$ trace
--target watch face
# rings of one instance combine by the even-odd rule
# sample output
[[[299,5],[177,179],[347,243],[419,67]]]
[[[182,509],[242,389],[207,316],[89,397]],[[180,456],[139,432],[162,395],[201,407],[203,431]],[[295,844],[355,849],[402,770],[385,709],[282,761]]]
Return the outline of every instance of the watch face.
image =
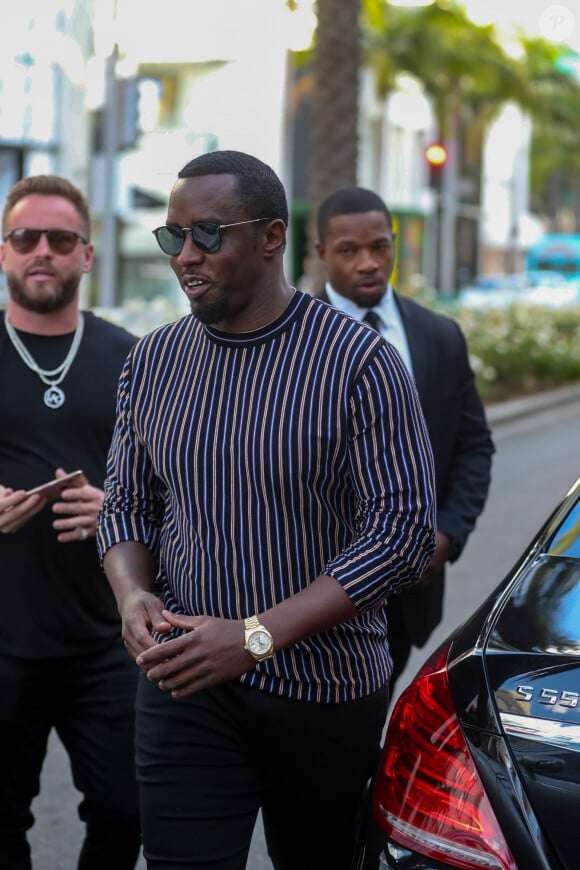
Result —
[[[252,633],[248,640],[248,648],[253,655],[261,655],[270,651],[272,643],[271,638],[265,631],[257,630]]]

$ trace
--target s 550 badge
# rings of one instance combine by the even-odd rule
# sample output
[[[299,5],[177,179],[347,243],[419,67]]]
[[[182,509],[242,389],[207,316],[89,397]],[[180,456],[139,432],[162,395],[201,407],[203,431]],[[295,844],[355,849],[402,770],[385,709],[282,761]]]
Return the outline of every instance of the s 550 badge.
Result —
[[[563,707],[572,708],[578,707],[580,693],[572,691],[560,691],[546,687],[519,685],[516,688],[516,692],[523,700],[530,701],[534,700],[539,703],[551,706],[559,705]]]

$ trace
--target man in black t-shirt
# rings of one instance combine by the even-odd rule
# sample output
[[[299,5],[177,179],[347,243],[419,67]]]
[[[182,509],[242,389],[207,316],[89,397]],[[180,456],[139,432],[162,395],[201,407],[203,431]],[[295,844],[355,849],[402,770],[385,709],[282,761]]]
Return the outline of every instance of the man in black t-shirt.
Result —
[[[3,615],[0,652],[0,867],[27,870],[32,867],[26,832],[34,822],[29,808],[37,793],[49,734],[54,727],[69,755],[75,785],[84,795],[78,812],[87,827],[78,867],[82,870],[133,869],[141,849],[133,753],[136,668],[124,651],[116,602],[100,566],[95,543],[97,516],[102,503],[106,458],[114,422],[117,379],[135,336],[79,308],[79,283],[93,263],[88,204],[79,189],[57,175],[25,178],[10,189],[3,212],[0,262],[6,278],[10,299],[0,319],[0,598]],[[80,486],[68,487],[53,501],[26,491],[52,478],[79,468],[85,473]]]

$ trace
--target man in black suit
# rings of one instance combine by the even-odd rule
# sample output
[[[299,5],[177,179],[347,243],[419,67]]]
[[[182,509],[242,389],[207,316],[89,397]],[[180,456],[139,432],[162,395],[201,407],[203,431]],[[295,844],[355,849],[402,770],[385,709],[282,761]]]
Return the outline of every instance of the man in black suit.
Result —
[[[317,216],[317,253],[326,267],[327,282],[319,297],[358,319],[365,320],[396,347],[414,378],[433,449],[436,477],[437,517],[436,551],[429,570],[416,585],[391,600],[388,605],[388,634],[393,664],[391,691],[409,659],[412,646],[422,647],[442,618],[445,564],[458,558],[485,505],[491,478],[491,462],[494,448],[481,399],[477,391],[464,336],[456,322],[394,292],[389,282],[394,264],[394,237],[390,212],[381,198],[373,192],[359,187],[337,189],[321,203]]]

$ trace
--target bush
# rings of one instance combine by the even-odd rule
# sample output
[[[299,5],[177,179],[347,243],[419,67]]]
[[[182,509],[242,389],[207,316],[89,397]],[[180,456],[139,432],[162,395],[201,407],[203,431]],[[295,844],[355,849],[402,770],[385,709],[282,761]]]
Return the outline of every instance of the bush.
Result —
[[[514,305],[505,309],[461,309],[453,302],[439,299],[433,294],[413,294],[421,303],[452,317],[460,324],[467,341],[471,362],[481,396],[487,404],[529,394],[580,381],[580,308],[552,309],[536,306]],[[116,309],[96,309],[95,312],[124,326],[136,334],[141,335],[161,324],[182,316],[185,310],[160,297],[151,301],[133,300]]]
[[[504,310],[476,310],[458,309],[452,313],[465,334],[475,375],[482,398],[487,402],[500,401],[580,381],[580,308],[556,309],[541,308],[537,306],[514,305]]]

